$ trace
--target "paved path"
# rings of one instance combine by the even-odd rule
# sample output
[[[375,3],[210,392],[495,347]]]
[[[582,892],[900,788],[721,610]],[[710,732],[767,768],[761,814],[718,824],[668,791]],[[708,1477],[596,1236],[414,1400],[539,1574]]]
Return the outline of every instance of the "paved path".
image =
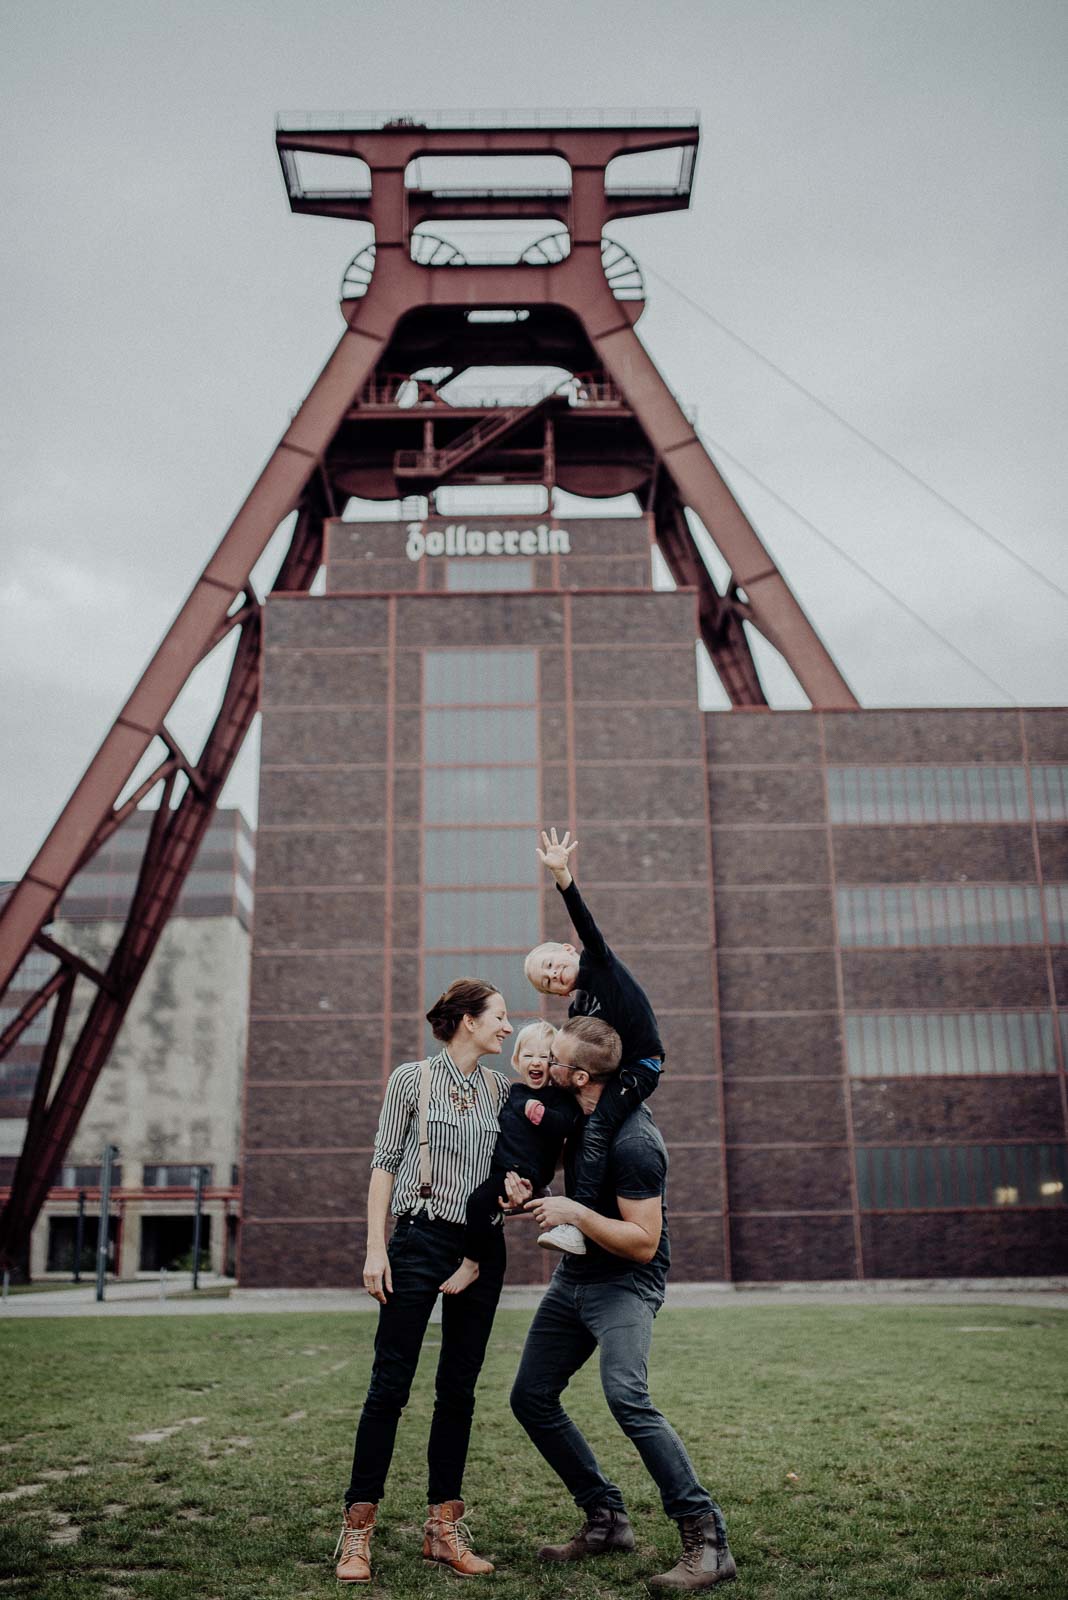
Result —
[[[269,1313],[334,1312],[368,1313],[377,1305],[363,1292],[352,1290],[233,1290],[229,1297],[168,1298],[191,1291],[190,1275],[169,1275],[162,1299],[157,1279],[108,1284],[104,1303],[96,1303],[94,1286],[17,1294],[0,1303],[0,1322],[25,1318],[56,1317],[190,1316]],[[869,1307],[951,1305],[961,1307],[998,1305],[1068,1312],[1068,1278],[1043,1280],[977,1280],[927,1285],[895,1283],[875,1285],[833,1284],[744,1290],[721,1284],[681,1284],[669,1286],[668,1307],[705,1307],[724,1311],[753,1306],[769,1307],[830,1306]],[[501,1308],[530,1309],[537,1305],[543,1291],[533,1287],[504,1290]],[[203,1287],[230,1287],[231,1281],[201,1275]]]

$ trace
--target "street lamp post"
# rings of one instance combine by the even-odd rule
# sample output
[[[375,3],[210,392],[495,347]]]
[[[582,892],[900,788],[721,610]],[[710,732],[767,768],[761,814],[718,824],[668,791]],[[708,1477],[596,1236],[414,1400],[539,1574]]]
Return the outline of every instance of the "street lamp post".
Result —
[[[99,1219],[96,1268],[96,1300],[100,1302],[104,1301],[108,1254],[108,1230],[110,1198],[114,1162],[119,1153],[117,1147],[109,1143],[105,1146],[101,1184],[100,1215]]]
[[[193,1274],[192,1285],[194,1292],[199,1286],[199,1279],[202,1221],[203,1195],[206,1169],[199,1165],[196,1170],[193,1251]]]
[[[76,1226],[73,1281],[78,1284],[81,1280],[81,1261],[84,1242],[85,1207],[86,1195],[84,1190],[80,1190],[78,1196],[78,1206]]]

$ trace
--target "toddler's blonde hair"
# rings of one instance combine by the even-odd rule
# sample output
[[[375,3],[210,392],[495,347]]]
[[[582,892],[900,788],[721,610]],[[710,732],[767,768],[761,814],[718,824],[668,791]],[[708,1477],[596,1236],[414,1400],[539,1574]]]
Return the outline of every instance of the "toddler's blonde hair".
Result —
[[[554,1036],[557,1030],[552,1024],[540,1019],[527,1023],[515,1036],[512,1060],[513,1067],[517,1067],[519,1052],[523,1040],[532,1033],[539,1033],[549,1036]]]

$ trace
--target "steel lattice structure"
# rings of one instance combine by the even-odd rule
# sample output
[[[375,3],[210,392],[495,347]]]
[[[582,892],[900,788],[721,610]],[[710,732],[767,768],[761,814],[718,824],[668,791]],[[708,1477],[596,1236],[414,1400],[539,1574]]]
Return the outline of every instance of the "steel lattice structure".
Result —
[[[375,239],[351,263],[341,288],[345,331],[0,918],[0,995],[34,945],[60,963],[0,1035],[0,1059],[44,1008],[52,1005],[51,1023],[8,1204],[0,1221],[0,1261],[23,1267],[33,1224],[169,916],[256,710],[260,659],[260,606],[249,577],[273,534],[297,513],[275,589],[307,590],[321,563],[324,524],[354,496],[388,500],[449,484],[534,482],[588,496],[636,493],[653,515],[658,545],[676,582],[698,592],[701,636],[732,705],[766,703],[744,624],[775,645],[817,709],[854,706],[853,695],[757,533],[748,521],[636,333],[645,295],[637,262],[605,233],[615,219],[686,208],[699,134],[696,122],[595,126],[432,126],[406,116],[377,119],[286,119],[275,135],[292,210],[371,223]],[[133,809],[158,788],[159,804],[125,927],[106,970],[96,970],[44,932],[69,882]],[[561,157],[571,173],[568,185],[527,189],[457,189],[411,184],[419,158]],[[165,720],[195,668],[236,629],[239,637],[222,703],[198,761],[186,758]],[[484,364],[563,368],[573,378],[495,407],[441,399],[426,371],[462,372]],[[548,220],[558,226],[509,262],[471,262],[436,229],[454,220]],[[650,150],[679,152],[676,182],[627,188],[605,181],[609,162]],[[301,152],[360,158],[371,176],[363,187],[309,190],[300,179]],[[718,591],[692,535],[686,508],[698,517],[732,572],[725,592]],[[74,985],[81,979],[95,987],[93,1002],[75,1039],[65,1039]],[[168,754],[130,795],[129,782],[157,738]]]

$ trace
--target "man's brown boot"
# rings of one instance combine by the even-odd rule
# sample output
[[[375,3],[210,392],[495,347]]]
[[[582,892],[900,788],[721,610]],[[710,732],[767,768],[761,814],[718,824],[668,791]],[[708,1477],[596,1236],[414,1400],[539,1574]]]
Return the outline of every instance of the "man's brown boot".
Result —
[[[462,1521],[466,1505],[461,1499],[428,1506],[428,1518],[424,1528],[423,1557],[427,1560],[443,1564],[459,1576],[467,1578],[491,1574],[494,1570],[493,1564],[475,1554],[470,1548],[468,1531]]]
[[[377,1509],[377,1503],[357,1502],[348,1507],[345,1512],[341,1533],[334,1553],[335,1559],[340,1555],[336,1568],[336,1578],[343,1583],[365,1583],[370,1581],[371,1573],[369,1554],[370,1541],[374,1528]]]
[[[635,1550],[634,1533],[626,1513],[603,1505],[588,1508],[588,1519],[576,1535],[567,1544],[542,1546],[537,1553],[539,1559],[556,1562],[568,1562],[608,1553],[629,1553]]]
[[[700,1591],[734,1579],[737,1575],[736,1564],[727,1544],[726,1531],[721,1514],[717,1510],[700,1517],[680,1519],[678,1524],[683,1544],[682,1554],[673,1569],[648,1579],[648,1587],[654,1591]]]

